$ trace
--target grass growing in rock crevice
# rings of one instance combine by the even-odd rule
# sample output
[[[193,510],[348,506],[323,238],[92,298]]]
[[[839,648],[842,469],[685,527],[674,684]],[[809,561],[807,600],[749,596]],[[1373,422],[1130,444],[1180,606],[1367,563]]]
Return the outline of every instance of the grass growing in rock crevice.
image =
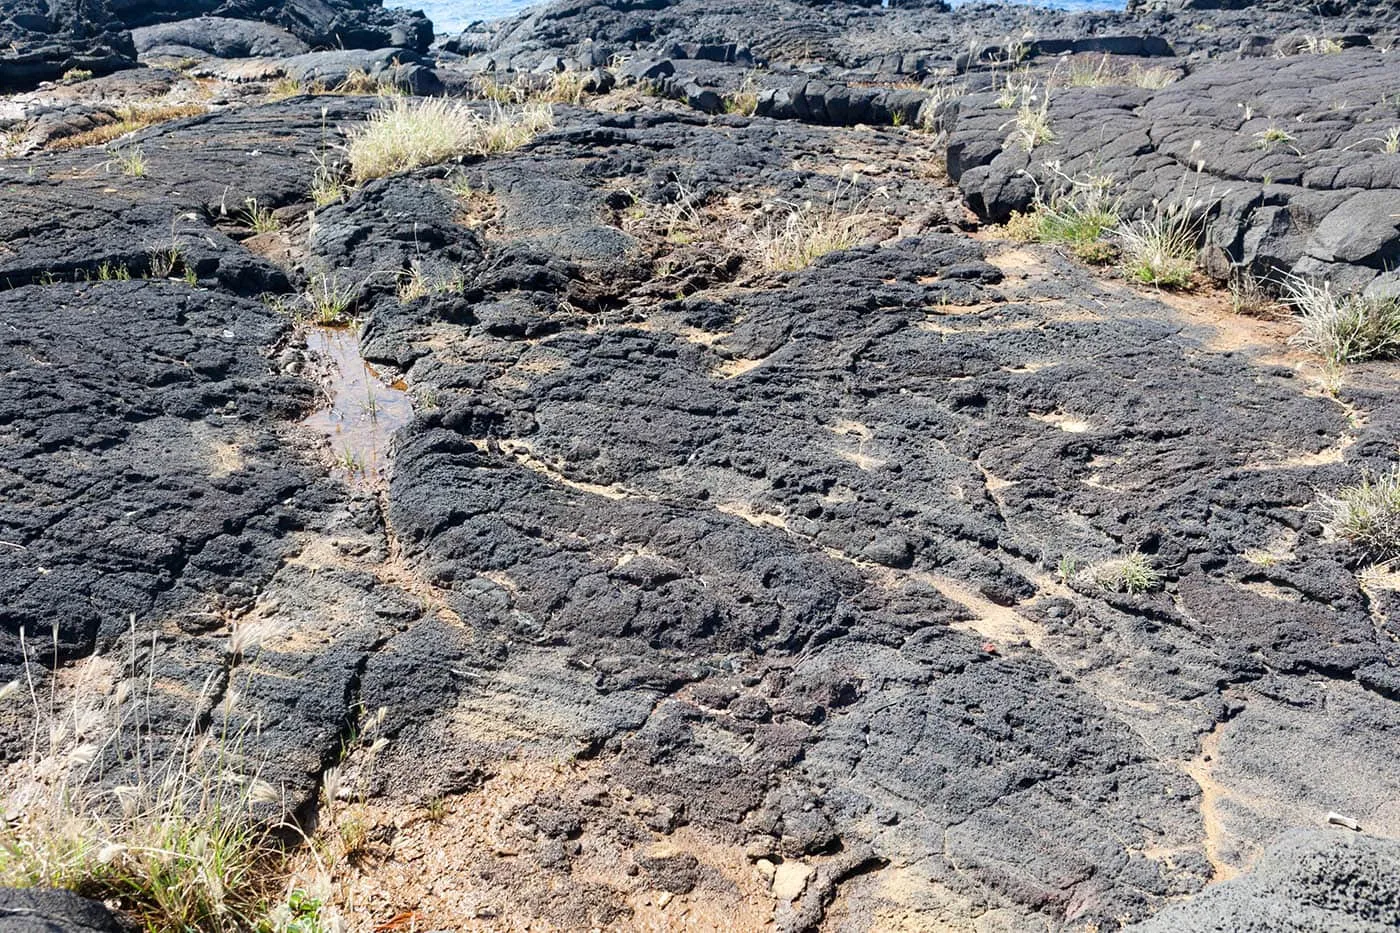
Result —
[[[1380,561],[1400,557],[1400,467],[1394,467],[1389,472],[1374,476],[1363,476],[1358,484],[1343,488],[1331,502],[1333,514],[1333,529],[1341,537],[1354,543]]]
[[[1013,214],[1006,226],[1009,236],[1023,241],[1066,245],[1080,260],[1096,263],[1108,261],[1113,256],[1113,248],[1102,238],[1119,222],[1117,202],[1109,196],[1109,180],[1101,178],[1092,178],[1087,180],[1071,181],[1069,188],[1054,192],[1048,200],[1037,198],[1029,212]]]
[[[414,100],[399,98],[386,107],[370,115],[364,124],[350,131],[346,152],[352,181],[358,183],[470,155],[481,156],[508,151],[520,147],[554,124],[552,110],[547,104],[534,103],[517,109],[493,108],[484,115],[465,105],[443,99]]]
[[[1291,277],[1284,282],[1286,300],[1296,308],[1300,318],[1300,329],[1293,339],[1294,343],[1320,355],[1333,365],[1400,357],[1400,298],[1388,297],[1340,296],[1333,293],[1330,283],[1316,283],[1300,277]]]
[[[150,933],[230,933],[258,928],[279,896],[284,855],[271,823],[257,814],[258,808],[278,804],[280,795],[247,767],[240,752],[241,734],[206,734],[192,721],[178,738],[162,741],[143,729],[137,675],[108,691],[77,688],[71,701],[40,700],[32,670],[0,691],[0,703],[29,704],[34,729],[28,757],[9,765],[3,803],[6,820],[0,823],[0,886],[63,888],[115,904]],[[114,760],[124,760],[122,784],[102,769]],[[231,714],[234,701],[231,694],[224,707]]]
[[[1171,289],[1184,289],[1191,285],[1195,273],[1201,229],[1189,202],[1165,207],[1155,207],[1152,213],[1120,227],[1115,231],[1123,249],[1124,270],[1129,278],[1142,284]]]
[[[209,108],[201,104],[191,103],[148,103],[127,105],[115,110],[115,121],[89,130],[54,140],[47,147],[53,150],[66,150],[104,144],[132,132],[157,124],[207,113]]]

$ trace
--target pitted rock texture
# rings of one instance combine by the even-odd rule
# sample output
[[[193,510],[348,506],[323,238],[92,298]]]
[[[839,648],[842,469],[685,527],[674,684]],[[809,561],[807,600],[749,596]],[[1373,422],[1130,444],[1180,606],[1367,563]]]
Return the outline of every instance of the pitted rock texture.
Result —
[[[1229,929],[1249,933],[1267,931],[1337,930],[1341,933],[1374,933],[1400,926],[1400,891],[1395,887],[1400,875],[1400,855],[1394,846],[1363,835],[1352,835],[1343,830],[1290,833],[1269,849],[1249,876],[1221,885],[1194,901],[1168,910],[1133,929],[1145,933],[1192,933]]]
[[[16,933],[119,933],[122,929],[115,917],[101,904],[76,896],[67,891],[34,889],[0,889],[0,920],[4,921],[5,928]]]
[[[375,48],[389,45],[423,51],[432,41],[432,24],[419,12],[387,9],[377,0],[291,0],[287,2],[268,2],[259,0],[106,0],[114,14],[129,28],[147,27],[207,15],[223,18],[267,22],[285,28],[307,44],[323,48]]]
[[[432,23],[420,12],[385,8],[376,0],[296,0],[272,3],[255,0],[57,0],[47,3],[34,0],[5,0],[0,5],[0,93],[28,90],[72,71],[101,75],[136,66],[138,47],[143,55],[233,57],[295,54],[309,47],[324,49],[374,49],[390,47],[412,52],[425,52],[433,41]]]
[[[132,30],[132,38],[143,61],[158,58],[214,57],[228,59],[267,56],[291,56],[307,53],[311,47],[286,30],[274,25],[224,17],[205,16],[197,18],[141,27]]]
[[[1361,929],[1393,919],[1400,680],[1398,583],[1330,533],[1325,496],[1397,461],[1400,381],[1391,362],[1330,373],[1288,344],[1289,325],[1229,316],[1215,297],[1149,292],[983,231],[937,166],[945,152],[965,191],[1015,192],[1043,154],[1015,163],[982,59],[963,60],[969,84],[936,110],[952,138],[908,126],[864,126],[855,109],[910,121],[934,91],[888,86],[852,105],[862,75],[958,66],[944,26],[978,14],[858,4],[803,6],[807,18],[739,36],[753,12],[684,3],[649,8],[553,6],[502,27],[512,64],[638,50],[637,75],[691,106],[633,90],[555,107],[556,126],[513,152],[458,160],[363,184],[337,203],[312,205],[311,180],[380,101],[339,94],[233,107],[148,129],[114,145],[0,163],[0,477],[12,508],[0,516],[2,678],[29,669],[63,695],[95,682],[166,751],[203,736],[240,735],[239,765],[283,792],[271,815],[334,834],[347,805],[366,826],[364,849],[337,868],[349,928],[370,930],[405,916],[434,927],[663,928],[680,916],[699,928],[802,930],[1216,928],[1279,919]],[[1385,162],[1363,148],[1386,57],[1375,50],[1172,66],[1187,76],[1165,89],[1054,88],[1050,116],[1065,126],[1044,149],[1067,173],[1120,164],[1137,203],[1174,189],[1196,154],[1223,187],[1213,235],[1228,250],[1272,207],[1280,267],[1325,261],[1339,275],[1386,267]],[[299,289],[329,279],[349,289],[366,371],[407,386],[415,416],[396,430],[386,482],[356,485],[353,449],[338,466],[297,421],[319,403],[293,316]],[[688,86],[732,89],[751,61],[796,54],[807,40],[817,61],[780,116],[715,113]],[[793,270],[767,264],[772,235],[798,210],[848,216],[853,240]],[[1257,154],[1253,128],[1225,121],[1232,82],[1245,78],[1309,152]],[[28,722],[10,697],[0,711],[6,765],[25,755]],[[1107,570],[1136,553],[1159,575],[1141,593],[1113,588]],[[1325,78],[1358,103],[1319,115]],[[138,146],[148,164],[139,178],[121,173],[115,157]],[[282,229],[255,233],[245,206],[272,209]],[[137,750],[116,742],[101,751],[116,776]],[[1320,831],[1334,811],[1368,835]],[[1045,13],[1047,24],[1125,23]],[[594,13],[593,45],[575,44]],[[924,30],[893,42],[898,22]]]

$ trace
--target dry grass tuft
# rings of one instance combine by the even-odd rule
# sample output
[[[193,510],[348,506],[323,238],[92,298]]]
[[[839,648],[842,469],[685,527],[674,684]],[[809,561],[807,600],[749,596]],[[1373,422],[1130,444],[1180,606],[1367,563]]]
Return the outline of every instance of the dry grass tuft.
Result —
[[[1376,476],[1366,476],[1356,485],[1343,488],[1335,499],[1329,500],[1333,513],[1333,529],[1339,536],[1355,543],[1372,556],[1380,560],[1400,557],[1400,467],[1394,467],[1389,472]]]
[[[1270,290],[1265,281],[1254,275],[1247,268],[1233,267],[1227,284],[1231,308],[1234,313],[1248,316],[1263,317],[1273,316],[1279,311],[1280,305],[1278,299]]]
[[[1140,64],[1134,64],[1127,69],[1115,68],[1111,56],[1106,54],[1096,60],[1093,56],[1078,56],[1069,59],[1067,70],[1062,74],[1057,70],[1058,82],[1067,86],[1084,87],[1131,86],[1149,89],[1161,89],[1176,80],[1178,74],[1170,69],[1159,66],[1145,67]]]
[[[738,88],[724,97],[724,112],[746,116],[752,116],[756,114],[758,107],[758,92],[755,72],[750,71],[744,75]]]
[[[1135,551],[1125,557],[1104,562],[1089,569],[1093,582],[1104,590],[1132,595],[1149,592],[1161,586],[1161,577],[1153,567],[1147,557],[1140,552]]]
[[[1339,296],[1333,294],[1330,283],[1318,284],[1300,277],[1291,277],[1284,282],[1286,300],[1296,308],[1300,317],[1300,329],[1293,339],[1294,343],[1318,354],[1334,365],[1377,359],[1400,358],[1400,298],[1370,298],[1359,295]]]
[[[1193,204],[1189,201],[1163,207],[1155,206],[1151,214],[1118,228],[1116,232],[1123,248],[1125,273],[1132,279],[1142,284],[1171,289],[1182,289],[1190,286],[1194,278],[1200,234],[1200,224],[1192,215]]]
[[[23,680],[0,690],[20,703],[27,692],[35,728],[28,758],[11,764],[4,804],[6,820],[0,823],[0,886],[66,888],[88,897],[113,902],[151,933],[228,933],[259,928],[280,881],[283,852],[267,822],[254,814],[257,807],[279,802],[279,793],[242,766],[238,735],[204,733],[193,721],[163,759],[154,758],[165,746],[141,730],[140,703],[131,702],[136,676],[105,697],[89,696],[95,689],[79,690],[65,708],[52,699],[40,701],[31,669]],[[101,773],[102,762],[130,754],[131,783],[115,785]]]
[[[468,155],[487,155],[512,150],[527,143],[539,133],[553,126],[553,110],[546,104],[532,104],[512,111],[496,106],[484,116],[469,107],[443,99],[412,100],[401,98],[370,116],[362,126],[351,131],[346,149],[352,181],[359,183]]]
[[[1054,135],[1051,129],[1048,110],[1050,102],[1048,90],[1042,93],[1033,84],[1022,88],[1020,95],[1020,104],[1015,117],[1001,126],[1002,130],[1009,126],[1014,128],[1008,139],[1008,144],[1018,144],[1028,152],[1032,152],[1036,147],[1054,141]]]
[[[791,207],[782,217],[772,220],[757,232],[757,256],[761,265],[769,271],[792,271],[806,267],[821,256],[855,246],[860,239],[861,214],[833,203],[821,205],[808,202],[800,206]]]
[[[55,140],[48,145],[49,149],[62,151],[108,143],[129,133],[157,124],[207,113],[209,109],[200,103],[148,103],[129,105],[116,110],[116,121],[83,132]]]
[[[459,294],[465,290],[466,280],[461,270],[441,271],[430,270],[418,260],[412,260],[410,269],[400,273],[396,291],[400,301],[406,303],[434,295]]]

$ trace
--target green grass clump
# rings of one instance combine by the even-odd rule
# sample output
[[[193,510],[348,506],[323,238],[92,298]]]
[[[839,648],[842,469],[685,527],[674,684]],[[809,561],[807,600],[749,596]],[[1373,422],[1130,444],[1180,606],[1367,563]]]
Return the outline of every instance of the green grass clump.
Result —
[[[255,198],[247,198],[244,206],[243,219],[249,227],[257,234],[275,232],[281,229],[281,223],[274,215],[272,210],[264,206],[260,206]]]
[[[1123,558],[1109,561],[1099,565],[1093,569],[1093,580],[1101,588],[1108,591],[1134,595],[1148,592],[1161,586],[1161,577],[1152,566],[1147,557],[1140,552],[1135,551]]]
[[[1017,240],[1066,245],[1077,256],[1086,262],[1103,262],[1112,258],[1115,250],[1101,239],[1119,220],[1117,203],[1108,196],[1109,183],[1107,179],[1096,178],[1088,181],[1072,183],[1070,188],[1053,194],[1048,201],[1037,199],[1030,211],[1013,215],[1007,226],[1007,233]]]
[[[1358,484],[1343,488],[1333,502],[1333,528],[1339,536],[1355,543],[1377,559],[1382,560],[1400,557],[1400,467],[1396,467],[1378,476],[1364,476]]]
[[[1117,235],[1122,245],[1125,272],[1129,278],[1142,284],[1171,289],[1184,289],[1190,287],[1194,279],[1200,234],[1199,224],[1191,215],[1189,205],[1182,204],[1162,209],[1154,209],[1152,214],[1118,228]]]
[[[359,289],[353,285],[342,285],[334,275],[317,274],[312,276],[306,289],[300,297],[312,320],[319,324],[326,325],[343,323],[350,318]]]

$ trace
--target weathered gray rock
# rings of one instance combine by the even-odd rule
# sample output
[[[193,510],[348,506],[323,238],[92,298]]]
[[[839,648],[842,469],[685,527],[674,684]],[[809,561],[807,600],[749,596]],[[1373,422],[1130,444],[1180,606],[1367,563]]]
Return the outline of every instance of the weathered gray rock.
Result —
[[[132,37],[138,52],[143,59],[162,57],[170,58],[199,57],[238,58],[272,56],[295,56],[311,51],[307,44],[283,28],[266,23],[212,16],[141,27],[132,30]]]
[[[1395,117],[1377,95],[1389,79],[1389,56],[1367,48],[1342,53],[1214,63],[1196,68],[1190,76],[1155,91],[1129,87],[1051,89],[1047,121],[1051,138],[1028,151],[1016,128],[1017,108],[1006,108],[990,93],[967,96],[960,102],[948,147],[948,168],[980,216],[996,222],[1029,208],[1035,196],[1065,187],[1065,178],[1109,177],[1129,216],[1191,204],[1207,241],[1224,249],[1234,261],[1264,276],[1276,270],[1332,278],[1349,290],[1360,290],[1396,262],[1400,248],[1400,160],[1386,150],[1384,134]],[[1355,102],[1342,107],[1340,94]]]
[[[1192,901],[1163,911],[1151,920],[1130,928],[1139,933],[1210,933],[1225,930],[1241,933],[1290,933],[1319,930],[1341,933],[1378,933],[1400,927],[1400,843],[1339,830],[1291,832],[1272,845],[1250,872],[1238,879],[1216,885]]]
[[[366,75],[376,82],[419,95],[440,94],[444,87],[427,58],[398,48],[382,48],[375,50],[348,49],[344,50],[312,52],[283,59],[276,64],[287,76],[305,85],[319,84],[331,89],[343,84],[354,74]]]

